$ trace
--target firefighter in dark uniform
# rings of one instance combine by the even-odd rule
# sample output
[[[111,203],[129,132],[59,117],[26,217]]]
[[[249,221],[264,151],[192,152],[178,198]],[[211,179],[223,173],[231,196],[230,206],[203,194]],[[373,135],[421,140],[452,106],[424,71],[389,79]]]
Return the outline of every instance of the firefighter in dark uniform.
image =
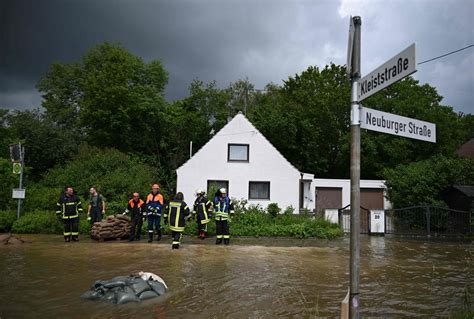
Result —
[[[139,241],[141,238],[141,232],[143,220],[147,215],[145,202],[139,198],[139,193],[133,193],[133,199],[129,200],[127,208],[124,214],[130,213],[131,220],[131,224],[130,235],[129,241],[135,241],[133,240]]]
[[[160,186],[157,184],[152,184],[152,191],[147,197],[146,202],[147,214],[148,218],[147,222],[148,226],[148,232],[149,238],[148,242],[151,243],[153,240],[154,227],[156,229],[157,235],[157,241],[161,240],[161,218],[162,210],[164,203],[163,196],[159,192]]]
[[[213,210],[213,206],[212,202],[207,199],[203,190],[196,190],[196,199],[194,205],[194,212],[196,215],[199,236],[202,240],[205,239],[207,231],[207,225],[212,217],[211,214]]]
[[[228,245],[230,242],[229,222],[230,214],[234,214],[234,207],[232,202],[228,196],[225,188],[221,188],[218,195],[214,200],[214,208],[216,224],[216,245],[220,245],[224,239],[224,245]]]
[[[184,201],[184,197],[182,193],[178,192],[174,198],[167,206],[168,206],[164,213],[165,222],[169,223],[169,227],[172,232],[172,239],[173,237],[172,245],[172,249],[179,249],[181,238],[185,228],[186,218],[190,215],[190,211],[188,206]]]
[[[74,192],[73,187],[66,187],[65,191],[60,197],[57,203],[57,207],[56,212],[57,217],[62,219],[64,224],[64,236],[65,242],[75,241],[79,241],[79,215],[83,210],[81,202],[78,196]]]

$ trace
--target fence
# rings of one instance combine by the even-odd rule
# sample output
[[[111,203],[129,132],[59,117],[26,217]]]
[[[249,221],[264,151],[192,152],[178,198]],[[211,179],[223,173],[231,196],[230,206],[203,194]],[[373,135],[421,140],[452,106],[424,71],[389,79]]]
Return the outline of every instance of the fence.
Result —
[[[428,206],[416,206],[407,208],[387,210],[385,212],[385,232],[388,234],[400,234],[423,235],[445,235],[466,234],[471,233],[473,229],[471,212],[454,210],[442,207]]]
[[[371,233],[370,232],[370,212],[369,210],[362,207],[361,206],[360,213],[360,233],[365,234]],[[349,233],[350,231],[350,217],[351,211],[345,207],[339,210],[339,224],[342,228],[344,232]]]
[[[454,210],[442,207],[430,206],[417,206],[399,209],[392,209],[381,211],[377,211],[384,213],[384,234],[391,234],[416,235],[442,235],[440,236],[450,235],[471,234],[474,230],[474,220],[471,212]],[[361,207],[360,214],[360,223],[361,233],[366,234],[371,232],[371,216],[375,211],[371,211]],[[346,207],[338,210],[338,222],[345,233],[350,232],[350,211]]]

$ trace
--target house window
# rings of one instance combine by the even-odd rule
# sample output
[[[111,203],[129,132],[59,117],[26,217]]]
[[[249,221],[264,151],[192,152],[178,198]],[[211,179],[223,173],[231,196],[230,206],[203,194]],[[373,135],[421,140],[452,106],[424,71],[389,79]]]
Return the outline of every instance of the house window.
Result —
[[[248,162],[249,160],[249,145],[247,144],[228,144],[228,161]]]
[[[249,198],[250,200],[254,199],[258,199],[269,200],[270,198],[270,182],[249,182]]]
[[[208,180],[207,183],[207,189],[208,199],[212,201],[217,191],[218,190],[222,188],[226,188],[227,192],[227,195],[229,195],[229,181],[223,180]]]

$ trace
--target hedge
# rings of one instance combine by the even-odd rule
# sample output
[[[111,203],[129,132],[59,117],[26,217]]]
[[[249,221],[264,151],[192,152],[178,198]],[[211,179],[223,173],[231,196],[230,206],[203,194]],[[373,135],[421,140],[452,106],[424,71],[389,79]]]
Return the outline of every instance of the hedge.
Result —
[[[294,215],[278,215],[274,217],[262,210],[256,208],[238,213],[234,216],[230,222],[230,231],[232,236],[243,236],[260,237],[264,236],[273,237],[286,237],[301,238],[314,237],[331,239],[343,235],[339,225],[333,224],[321,219],[313,219],[309,217]],[[63,224],[61,220],[58,220],[54,212],[36,211],[25,214],[18,221],[14,212],[1,211],[0,214],[0,231],[5,232],[10,230],[15,233],[44,234],[62,234],[63,230]],[[89,234],[91,226],[87,219],[85,214],[80,215],[80,235]],[[186,225],[185,230],[185,235],[196,235],[197,231],[196,220],[189,220]],[[215,223],[211,221],[208,225],[208,235],[215,235]],[[142,229],[142,234],[146,234],[146,229],[147,225],[145,220]],[[162,234],[170,234],[169,228],[165,226]]]

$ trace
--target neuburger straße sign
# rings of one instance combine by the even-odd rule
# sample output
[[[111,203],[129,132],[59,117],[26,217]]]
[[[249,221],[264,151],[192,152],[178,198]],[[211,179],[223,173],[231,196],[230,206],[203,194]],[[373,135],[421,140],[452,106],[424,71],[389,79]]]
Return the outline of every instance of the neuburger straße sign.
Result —
[[[414,43],[392,58],[358,81],[357,90],[357,94],[359,102],[386,87],[417,71],[416,68],[416,56],[415,43]]]
[[[436,143],[436,125],[432,123],[401,116],[376,110],[368,108],[362,107],[360,109],[360,114],[361,128],[390,134],[415,139]]]

